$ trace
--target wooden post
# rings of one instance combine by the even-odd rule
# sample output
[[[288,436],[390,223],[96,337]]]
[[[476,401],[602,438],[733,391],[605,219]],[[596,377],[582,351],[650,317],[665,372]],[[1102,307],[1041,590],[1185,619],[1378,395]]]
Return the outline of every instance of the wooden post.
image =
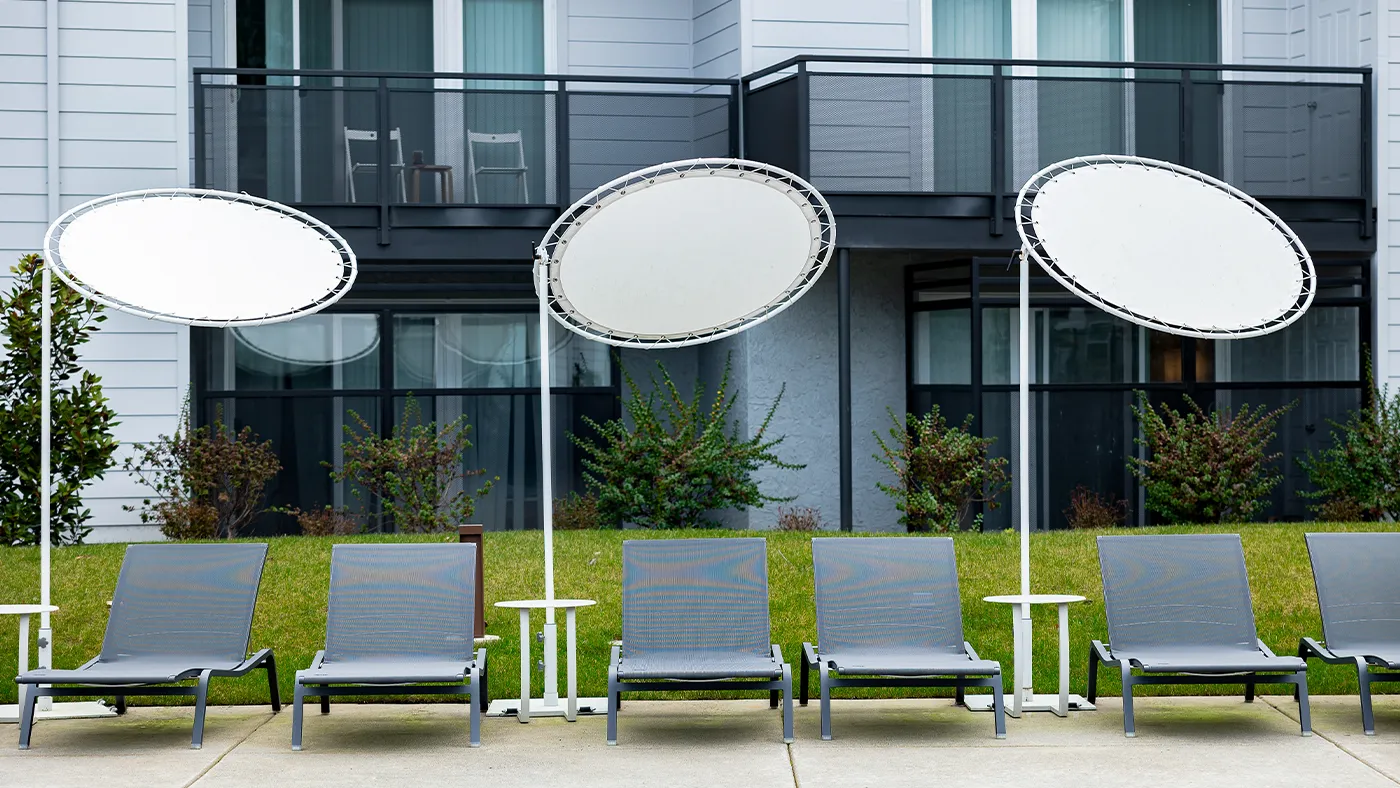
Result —
[[[470,543],[476,545],[476,554],[475,627],[474,638],[481,638],[485,636],[484,606],[484,586],[483,525],[462,525],[458,526],[459,542],[464,543]]]

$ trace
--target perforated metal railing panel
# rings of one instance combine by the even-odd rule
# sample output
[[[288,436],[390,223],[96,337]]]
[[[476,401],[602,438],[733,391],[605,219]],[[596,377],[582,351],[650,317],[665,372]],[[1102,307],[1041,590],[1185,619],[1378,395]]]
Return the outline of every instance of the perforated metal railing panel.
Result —
[[[128,546],[113,599],[101,655],[102,662],[116,662],[133,658],[190,657],[237,662],[246,658],[255,603],[267,549],[265,544],[134,545]]]
[[[624,659],[662,653],[724,653],[766,658],[771,649],[766,562],[766,541],[760,538],[721,538],[717,539],[629,540],[623,546],[622,638]]]
[[[961,612],[953,539],[945,538],[818,538],[812,540],[818,643],[823,652],[875,649],[918,650],[964,654]]]
[[[1385,656],[1391,659],[1400,658],[1400,533],[1311,533],[1306,536],[1312,564],[1326,644],[1329,648],[1348,652],[1354,649],[1386,647]]]
[[[325,656],[326,663],[360,660],[471,660],[473,648],[476,547],[470,544],[449,543],[414,545],[334,545],[332,553]]]
[[[1098,536],[1109,639],[1114,651],[1207,649],[1257,652],[1257,637],[1241,540],[1234,534],[1204,535]]]

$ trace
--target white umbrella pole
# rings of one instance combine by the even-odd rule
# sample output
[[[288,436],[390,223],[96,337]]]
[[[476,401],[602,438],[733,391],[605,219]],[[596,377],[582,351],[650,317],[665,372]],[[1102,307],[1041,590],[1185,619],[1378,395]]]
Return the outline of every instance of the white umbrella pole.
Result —
[[[40,615],[40,625],[38,635],[38,663],[41,668],[52,668],[52,640],[51,615],[47,608],[51,603],[51,422],[52,398],[51,375],[52,358],[51,337],[52,331],[51,276],[47,261],[43,261],[41,275],[41,364],[40,377],[41,399],[41,435],[39,479],[40,485],[40,508],[41,604],[46,608]],[[38,701],[39,711],[52,710],[52,698],[44,697]]]
[[[555,598],[554,581],[552,463],[552,406],[550,392],[549,340],[551,327],[548,312],[548,266],[537,258],[536,264],[539,301],[539,345],[541,416],[541,492],[545,562],[545,600],[552,603]],[[557,635],[554,608],[547,607],[544,631],[544,701],[546,705],[558,705],[557,656]]]
[[[1021,595],[1030,595],[1030,492],[1031,486],[1030,469],[1029,386],[1030,356],[1029,326],[1031,317],[1029,307],[1029,259],[1023,250],[1020,254],[1019,307],[1019,451],[1018,455],[1020,542],[1020,561]]]

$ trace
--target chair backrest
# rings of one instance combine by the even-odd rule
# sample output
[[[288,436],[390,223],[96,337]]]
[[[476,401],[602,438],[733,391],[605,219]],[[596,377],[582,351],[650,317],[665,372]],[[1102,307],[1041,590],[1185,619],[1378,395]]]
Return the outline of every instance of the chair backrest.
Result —
[[[344,127],[345,150],[347,163],[353,164],[354,160],[351,151],[351,142],[378,142],[378,132],[374,130],[363,130]],[[402,147],[402,138],[401,129],[397,128],[390,130],[389,139],[393,144],[395,159],[392,164],[401,167],[404,163]]]
[[[1257,636],[1241,540],[1236,534],[1103,536],[1097,538],[1110,643],[1115,652],[1145,648],[1172,649],[1207,647],[1257,651]]]
[[[1329,648],[1345,649],[1350,646],[1386,644],[1400,644],[1400,533],[1308,533],[1306,538],[1312,566],[1323,626],[1323,636]]]
[[[473,652],[476,545],[461,543],[430,544],[339,544],[332,547],[330,586],[327,611],[325,662],[364,660],[470,660]]]
[[[771,653],[766,552],[766,541],[761,538],[707,538],[667,540],[630,540],[623,542],[622,638],[624,657],[664,651],[739,653],[765,657]]]
[[[242,661],[247,655],[253,614],[268,545],[257,543],[227,544],[141,544],[128,546],[113,597],[100,659],[105,662],[158,657],[195,658],[222,661]]]
[[[812,540],[818,644],[827,653],[850,649],[916,650],[960,654],[965,652],[954,545],[952,538],[898,537],[870,537],[866,538],[816,538]]]
[[[510,166],[525,168],[525,160],[523,146],[523,135],[521,131],[517,131],[505,133],[492,133],[476,132],[469,129],[467,133],[469,161],[472,168],[476,166],[474,149],[476,145],[503,145],[514,146],[516,157],[516,162]]]

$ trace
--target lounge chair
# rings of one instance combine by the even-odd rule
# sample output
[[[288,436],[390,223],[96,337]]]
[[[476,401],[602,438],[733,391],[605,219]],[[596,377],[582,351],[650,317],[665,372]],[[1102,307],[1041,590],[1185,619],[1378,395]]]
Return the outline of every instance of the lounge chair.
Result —
[[[970,644],[964,641],[953,539],[943,538],[815,538],[812,543],[819,648],[805,642],[800,685],[800,704],[807,705],[810,670],[819,675],[822,739],[831,740],[830,698],[833,687],[957,687],[957,703],[961,706],[965,687],[992,687],[996,738],[1006,737],[1000,663],[980,659]]]
[[[607,744],[615,746],[617,713],[622,692],[693,690],[769,690],[771,707],[776,708],[781,692],[785,743],[793,740],[791,667],[784,662],[779,646],[771,643],[768,598],[766,542],[763,538],[714,538],[667,540],[630,540],[623,542],[622,644],[612,648],[609,669]]]
[[[480,746],[480,713],[487,705],[485,648],[473,652],[476,545],[471,544],[442,543],[409,545],[341,544],[332,547],[325,649],[316,653],[309,668],[296,672],[291,749],[302,749],[303,704],[307,697],[321,697],[321,714],[329,714],[331,695],[463,694],[469,696],[469,740],[472,747]]]
[[[115,697],[118,714],[124,713],[126,695],[194,695],[195,709],[191,746],[198,750],[202,744],[209,681],[213,677],[239,677],[259,668],[266,671],[273,711],[280,710],[274,658],[269,648],[247,657],[252,618],[267,548],[266,544],[131,545],[127,548],[109,614],[101,654],[75,670],[37,669],[18,676],[20,709],[19,749],[29,748],[36,701],[39,697],[92,696],[107,688]],[[194,679],[193,687],[182,683]],[[39,685],[82,685],[64,687]]]
[[[1400,669],[1400,533],[1310,533],[1306,535],[1320,609],[1325,646],[1311,638],[1302,638],[1299,648],[1300,658],[1317,657],[1327,663],[1354,665],[1358,676],[1363,728],[1367,735],[1375,735],[1370,685],[1379,681],[1400,681],[1400,673],[1371,672],[1371,666],[1393,670]]]
[[[1134,737],[1133,686],[1150,684],[1245,684],[1245,702],[1253,702],[1256,683],[1294,684],[1298,693],[1302,735],[1311,736],[1305,661],[1293,656],[1276,656],[1257,636],[1242,545],[1238,534],[1205,535],[1099,536],[1098,544],[1110,645],[1093,640],[1089,654],[1088,701],[1096,700],[1098,667],[1103,663],[1121,670],[1125,736]]]

